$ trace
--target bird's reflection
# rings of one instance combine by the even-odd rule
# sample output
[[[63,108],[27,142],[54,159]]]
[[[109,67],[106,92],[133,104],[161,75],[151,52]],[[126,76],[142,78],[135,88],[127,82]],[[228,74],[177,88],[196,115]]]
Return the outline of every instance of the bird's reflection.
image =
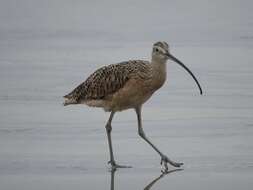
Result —
[[[154,179],[144,187],[144,190],[150,190],[156,182],[157,182],[162,178],[167,175],[172,173],[175,172],[184,170],[182,169],[173,169],[175,170],[165,171],[161,171],[161,174],[157,177]],[[109,172],[111,172],[111,190],[114,190],[114,182],[115,174],[117,170],[118,169],[113,169]]]

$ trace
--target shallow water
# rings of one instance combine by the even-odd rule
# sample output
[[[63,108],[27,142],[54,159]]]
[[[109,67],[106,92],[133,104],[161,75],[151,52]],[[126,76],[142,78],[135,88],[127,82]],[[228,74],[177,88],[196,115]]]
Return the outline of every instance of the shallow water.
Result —
[[[37,9],[24,14],[35,14],[34,18],[30,18],[31,28],[26,17],[20,16],[20,24],[12,18],[18,18],[25,6],[17,7],[10,5],[15,11],[14,17],[1,17],[0,31],[1,40],[0,45],[0,182],[0,189],[10,190],[19,189],[113,189],[175,189],[252,189],[253,185],[253,69],[253,43],[250,32],[252,13],[247,13],[247,7],[240,4],[238,8],[245,13],[236,18],[233,7],[228,8],[226,16],[233,15],[241,31],[234,30],[226,36],[227,26],[233,28],[224,17],[220,20],[210,19],[210,27],[220,26],[221,35],[218,31],[213,35],[213,29],[205,33],[204,21],[199,20],[198,27],[204,29],[199,37],[192,31],[186,39],[178,39],[183,34],[174,32],[169,28],[161,28],[162,37],[156,35],[157,30],[142,36],[138,42],[136,36],[128,40],[126,30],[122,32],[123,37],[115,37],[109,26],[114,27],[118,21],[114,20],[106,26],[90,23],[89,28],[74,28],[81,23],[71,23],[77,17],[92,13],[85,13],[78,9],[76,16],[60,13],[69,25],[65,31],[65,23],[57,24],[57,6],[53,5],[45,18]],[[138,136],[136,116],[133,110],[124,111],[115,115],[112,134],[115,157],[120,164],[132,165],[132,169],[120,169],[111,174],[107,163],[109,156],[104,125],[110,115],[101,110],[80,106],[62,107],[62,97],[82,81],[97,68],[107,64],[115,63],[133,58],[148,59],[152,42],[159,37],[172,38],[171,52],[193,70],[203,87],[204,95],[200,96],[194,82],[187,73],[172,62],[168,63],[168,81],[143,107],[143,123],[147,136],[166,154],[173,160],[184,162],[183,170],[174,172],[161,176],[160,157]],[[49,21],[54,11],[56,11],[56,20]],[[183,31],[180,26],[183,22],[179,18],[179,25],[175,24],[176,28]],[[144,24],[138,29],[143,30],[150,25]],[[42,24],[35,22],[37,17],[43,20]],[[171,9],[168,15],[178,15]],[[171,32],[171,37],[164,36],[167,31]],[[158,18],[162,18],[165,13],[159,12]],[[102,28],[105,30],[101,33],[94,32]],[[67,4],[64,0],[63,6],[68,11]],[[1,7],[1,14],[9,15],[8,12],[4,13]],[[149,2],[147,6],[151,8],[153,3]],[[121,32],[117,28],[116,35]],[[195,13],[190,16],[195,19]],[[230,37],[236,37],[234,42]],[[141,16],[140,21],[145,20]],[[97,5],[101,12],[101,7]]]

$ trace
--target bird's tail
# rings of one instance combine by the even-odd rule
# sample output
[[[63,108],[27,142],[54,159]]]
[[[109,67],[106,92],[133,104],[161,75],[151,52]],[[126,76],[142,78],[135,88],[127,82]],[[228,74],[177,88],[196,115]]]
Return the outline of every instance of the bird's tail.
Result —
[[[64,107],[65,106],[72,104],[77,104],[76,100],[70,99],[66,97],[64,97],[65,99],[63,103]]]

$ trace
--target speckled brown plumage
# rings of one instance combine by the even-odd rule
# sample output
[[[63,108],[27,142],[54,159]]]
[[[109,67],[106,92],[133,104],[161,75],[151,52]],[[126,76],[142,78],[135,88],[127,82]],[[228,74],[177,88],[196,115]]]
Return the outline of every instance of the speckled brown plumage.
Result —
[[[129,79],[138,77],[143,79],[148,78],[149,69],[149,62],[141,60],[131,60],[129,61],[123,62],[116,64],[112,64],[101,68],[97,70],[92,74],[88,77],[86,81],[82,83],[77,87],[70,93],[64,96],[68,101],[64,105],[81,103],[89,100],[104,100],[109,96],[116,92],[123,87]]]

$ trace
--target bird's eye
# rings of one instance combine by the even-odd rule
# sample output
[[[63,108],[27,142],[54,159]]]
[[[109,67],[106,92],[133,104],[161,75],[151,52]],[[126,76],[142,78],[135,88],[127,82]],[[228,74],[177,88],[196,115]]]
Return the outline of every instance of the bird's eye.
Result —
[[[155,50],[157,53],[159,51],[157,47]]]

